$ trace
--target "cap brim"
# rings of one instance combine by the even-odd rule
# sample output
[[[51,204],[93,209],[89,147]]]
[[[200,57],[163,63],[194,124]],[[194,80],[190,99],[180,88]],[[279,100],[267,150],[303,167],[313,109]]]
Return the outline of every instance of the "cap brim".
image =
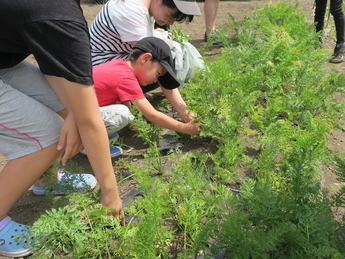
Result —
[[[164,75],[158,78],[159,83],[165,88],[168,89],[174,89],[180,86],[180,83],[177,78],[171,67],[168,63],[163,61],[164,62],[160,62],[161,64],[167,71]]]
[[[197,4],[194,0],[173,0],[173,1],[180,12],[181,12],[187,15],[193,15],[200,16],[201,14],[200,10]]]

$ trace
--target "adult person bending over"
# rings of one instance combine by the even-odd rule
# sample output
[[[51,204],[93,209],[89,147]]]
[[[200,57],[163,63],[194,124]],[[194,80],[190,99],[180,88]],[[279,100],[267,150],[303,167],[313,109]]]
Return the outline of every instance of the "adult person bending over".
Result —
[[[194,0],[109,0],[102,8],[90,27],[90,39],[92,60],[93,66],[112,60],[122,58],[127,58],[136,42],[145,37],[153,36],[154,32],[154,26],[155,22],[161,26],[167,24],[172,25],[175,21],[180,22],[192,22],[195,15],[201,15],[200,9]]]
[[[82,149],[81,141],[87,152],[92,167],[101,188],[101,203],[114,210],[113,215],[121,217],[124,225],[122,205],[110,156],[107,133],[103,123],[93,85],[88,28],[78,0],[14,1],[0,0],[0,154],[6,156],[8,161],[0,173],[0,254],[5,256],[20,257],[30,254],[31,249],[13,239],[27,226],[12,221],[8,214],[13,205],[50,166],[59,156],[63,165],[74,155]],[[38,63],[39,68],[24,60],[29,54],[33,54]]]

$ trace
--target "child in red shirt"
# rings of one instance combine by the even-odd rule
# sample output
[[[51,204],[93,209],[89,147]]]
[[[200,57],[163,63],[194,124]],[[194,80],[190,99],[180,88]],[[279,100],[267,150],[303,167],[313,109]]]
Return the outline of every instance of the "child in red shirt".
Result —
[[[156,110],[146,98],[141,87],[158,81],[160,83],[163,93],[179,87],[180,84],[172,69],[173,60],[169,46],[161,39],[154,37],[146,37],[136,43],[127,60],[123,59],[113,60],[93,67],[93,73],[94,85],[103,120],[110,135],[124,127],[134,118],[130,111],[133,104],[137,106],[138,110],[143,114],[146,119],[155,124],[168,129],[192,135],[199,135],[199,124],[193,122],[194,114],[190,112],[180,96],[174,98],[169,100],[186,123],[178,121]]]

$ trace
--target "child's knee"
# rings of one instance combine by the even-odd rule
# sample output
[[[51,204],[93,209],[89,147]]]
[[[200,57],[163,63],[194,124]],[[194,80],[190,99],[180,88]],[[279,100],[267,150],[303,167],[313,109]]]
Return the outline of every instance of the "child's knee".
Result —
[[[134,117],[127,106],[120,104],[115,104],[117,105],[112,105],[100,108],[103,120],[107,129],[108,133],[113,133],[118,131],[128,125],[128,123],[134,119]]]

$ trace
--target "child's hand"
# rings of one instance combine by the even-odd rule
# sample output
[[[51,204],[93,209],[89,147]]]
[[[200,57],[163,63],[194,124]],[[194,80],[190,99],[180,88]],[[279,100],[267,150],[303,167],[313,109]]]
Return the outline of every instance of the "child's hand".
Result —
[[[192,135],[199,135],[200,133],[200,124],[192,121],[191,121],[187,123],[186,124],[187,128],[187,132],[185,133]]]
[[[114,195],[109,194],[102,194],[101,201],[101,203],[105,206],[109,208],[114,209],[113,216],[119,219],[122,226],[126,225],[125,224],[125,220],[124,213],[122,206],[122,202],[119,196],[115,194],[113,198],[112,196]]]
[[[186,123],[189,122],[194,119],[197,115],[191,111],[187,110],[186,110],[184,114],[181,116],[183,116],[182,118]]]
[[[133,132],[138,133],[139,131],[136,126],[130,123],[128,125],[128,129]]]

